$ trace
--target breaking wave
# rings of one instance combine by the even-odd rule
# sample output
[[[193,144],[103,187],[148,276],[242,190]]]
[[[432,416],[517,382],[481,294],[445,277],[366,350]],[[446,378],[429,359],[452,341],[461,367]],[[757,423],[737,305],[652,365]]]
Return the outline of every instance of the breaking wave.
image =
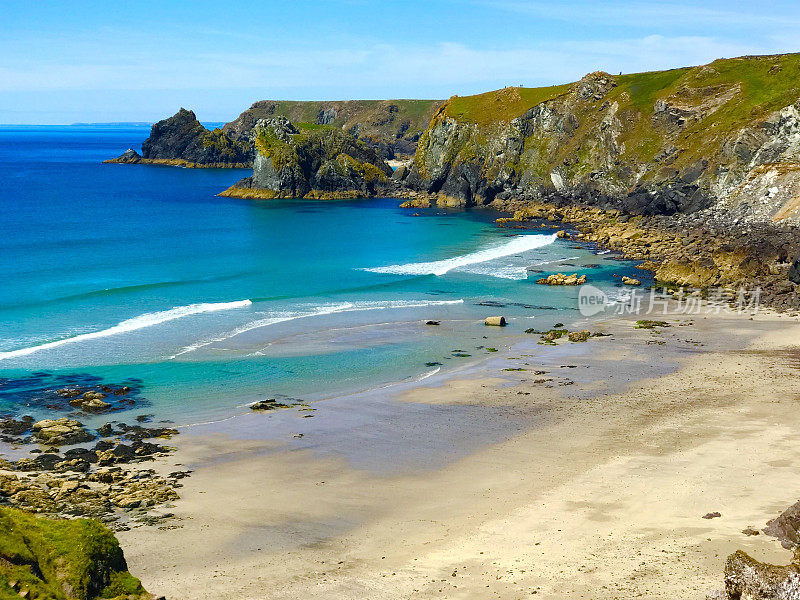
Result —
[[[555,234],[551,235],[526,235],[518,236],[504,243],[463,255],[438,261],[403,264],[361,269],[369,272],[407,275],[432,275],[441,276],[455,269],[463,268],[544,247],[554,243],[557,238]],[[520,269],[514,267],[510,272],[507,267],[498,269],[494,274],[491,269],[482,269],[480,274],[493,275],[506,278],[518,278]]]
[[[209,345],[227,340],[244,333],[259,328],[293,320],[339,313],[362,311],[394,309],[463,304],[463,299],[455,300],[440,301],[414,300],[366,301],[345,302],[315,306],[304,310],[275,312],[264,318],[256,320],[236,328],[220,336],[187,346],[180,351],[170,357],[171,360]]]
[[[36,352],[74,343],[97,339],[134,331],[192,315],[245,307],[252,304],[250,300],[243,300],[234,302],[216,303],[200,303],[177,307],[163,311],[143,314],[133,318],[125,320],[107,329],[82,334],[16,350],[0,352],[0,360],[28,355]]]

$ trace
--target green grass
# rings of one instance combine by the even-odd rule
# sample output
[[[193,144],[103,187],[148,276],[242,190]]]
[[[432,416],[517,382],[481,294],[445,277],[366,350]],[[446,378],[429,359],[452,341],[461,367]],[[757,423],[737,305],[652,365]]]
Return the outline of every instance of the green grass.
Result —
[[[42,518],[12,508],[0,508],[0,598],[19,598],[19,593],[28,590],[28,597],[37,597],[55,600],[84,600],[128,594],[136,595],[145,594],[139,580],[128,573],[122,551],[114,535],[99,522],[85,519],[59,520]],[[74,591],[68,596],[65,592],[66,588]]]
[[[628,92],[633,106],[640,110],[652,109],[658,97],[674,86],[676,82],[690,70],[688,67],[670,70],[623,75],[616,78],[619,92]]]
[[[469,122],[484,126],[496,123],[508,122],[521,115],[531,108],[545,101],[550,100],[568,91],[569,85],[560,85],[551,87],[533,88],[510,87],[477,95],[461,97],[455,96],[448,101],[445,108],[445,114],[461,121]]]

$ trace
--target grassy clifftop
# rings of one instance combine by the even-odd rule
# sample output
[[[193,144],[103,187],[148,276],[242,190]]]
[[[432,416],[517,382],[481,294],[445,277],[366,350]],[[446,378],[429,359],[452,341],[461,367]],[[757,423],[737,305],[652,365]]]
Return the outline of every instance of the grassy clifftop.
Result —
[[[571,84],[541,88],[508,88],[473,96],[451,98],[438,110],[418,144],[413,167],[406,181],[413,187],[478,204],[507,196],[542,198],[554,195],[591,199],[642,214],[694,211],[722,203],[725,210],[766,218],[800,217],[800,113],[800,53],[716,60],[708,65],[616,76],[596,71]]]
[[[139,581],[128,572],[123,554],[114,535],[98,522],[84,519],[70,520],[57,520],[38,517],[12,508],[0,508],[0,598],[45,598],[55,600],[88,600],[98,598],[136,598],[142,600],[153,598],[143,590]]]
[[[660,99],[666,100],[674,96],[691,106],[701,105],[704,99],[719,91],[720,87],[739,85],[735,98],[718,117],[719,122],[730,122],[740,119],[758,118],[791,103],[800,96],[800,54],[753,56],[717,60],[707,65],[615,76],[616,90],[607,96],[606,100],[621,100],[624,104],[621,108],[634,108],[652,116],[655,102]],[[454,96],[444,104],[442,113],[461,121],[484,125],[501,122],[508,122],[540,104],[566,94],[576,83],[537,88],[511,87],[471,96]],[[697,89],[702,93],[691,93]]]
[[[461,121],[473,123],[484,126],[500,122],[508,122],[524,113],[531,108],[545,101],[555,98],[568,90],[569,84],[536,88],[510,87],[471,96],[455,96],[449,99],[444,106],[443,114]]]

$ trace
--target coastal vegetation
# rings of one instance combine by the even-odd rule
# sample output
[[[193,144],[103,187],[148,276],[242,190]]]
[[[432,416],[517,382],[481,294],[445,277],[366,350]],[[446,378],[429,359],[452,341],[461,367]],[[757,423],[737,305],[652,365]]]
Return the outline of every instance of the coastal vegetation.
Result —
[[[0,598],[45,598],[55,600],[90,600],[101,598],[152,599],[151,595],[146,593],[139,580],[129,573],[123,553],[114,535],[98,521],[83,519],[68,520],[43,518],[11,508],[0,507]]]

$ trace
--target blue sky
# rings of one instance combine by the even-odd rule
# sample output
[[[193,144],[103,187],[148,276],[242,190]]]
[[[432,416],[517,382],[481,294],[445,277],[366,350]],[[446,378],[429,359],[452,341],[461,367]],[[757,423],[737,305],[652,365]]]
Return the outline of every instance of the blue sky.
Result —
[[[194,110],[202,121],[229,121],[257,99],[442,98],[514,85],[538,86],[572,81],[593,70],[633,72],[705,63],[718,57],[800,51],[800,2],[779,0],[764,4],[732,0],[646,2],[632,1],[415,0],[383,2],[361,0],[222,2],[199,1],[71,2],[39,0],[0,1],[0,123],[69,123],[79,121],[152,121],[173,114],[181,105]]]

